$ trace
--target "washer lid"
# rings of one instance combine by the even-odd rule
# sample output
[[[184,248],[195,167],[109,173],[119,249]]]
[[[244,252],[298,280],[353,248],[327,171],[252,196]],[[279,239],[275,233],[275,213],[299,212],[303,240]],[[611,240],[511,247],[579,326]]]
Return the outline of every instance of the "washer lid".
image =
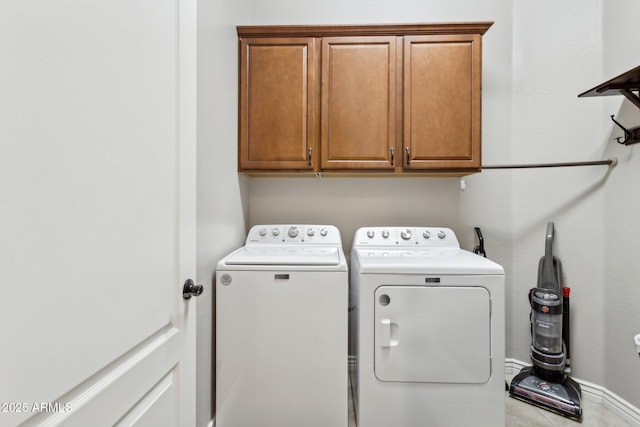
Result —
[[[226,265],[317,265],[336,266],[340,264],[340,257],[338,247],[323,246],[297,245],[284,246],[280,245],[258,245],[254,246],[246,246],[228,256],[225,260]]]

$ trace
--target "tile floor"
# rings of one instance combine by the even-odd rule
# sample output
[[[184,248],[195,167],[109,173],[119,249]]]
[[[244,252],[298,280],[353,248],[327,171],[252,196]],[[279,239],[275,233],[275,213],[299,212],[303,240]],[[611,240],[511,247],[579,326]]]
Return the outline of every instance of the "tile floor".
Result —
[[[505,421],[506,427],[576,427],[580,426],[591,427],[624,427],[630,425],[622,419],[602,405],[593,401],[582,399],[583,419],[581,424],[572,420],[513,398],[509,397],[509,393],[505,391],[505,399],[506,414]],[[507,380],[509,383],[514,375],[507,375]]]
[[[595,402],[587,400],[583,400],[583,420],[581,424],[574,421],[509,397],[509,393],[505,391],[505,396],[506,418],[505,427],[577,427],[581,426],[588,427],[624,427],[630,425],[603,406]],[[357,427],[352,397],[351,391],[349,394],[349,427]],[[511,380],[512,376],[508,374],[507,381]]]

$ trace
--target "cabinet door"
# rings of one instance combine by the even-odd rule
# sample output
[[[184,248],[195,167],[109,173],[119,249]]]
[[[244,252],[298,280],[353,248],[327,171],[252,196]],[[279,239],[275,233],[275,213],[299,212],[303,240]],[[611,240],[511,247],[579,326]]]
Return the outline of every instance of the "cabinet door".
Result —
[[[317,62],[316,42],[314,38],[248,38],[240,40],[240,112],[239,135],[239,170],[312,170],[317,136],[317,70],[319,66]]]
[[[479,171],[481,166],[481,35],[447,35],[445,36],[407,36],[404,40],[404,115],[403,152],[405,169]]]
[[[321,139],[321,169],[373,169],[377,170],[386,169],[393,170],[396,139],[396,68],[397,70],[396,39],[393,35],[384,37],[325,37],[322,42],[322,86]]]

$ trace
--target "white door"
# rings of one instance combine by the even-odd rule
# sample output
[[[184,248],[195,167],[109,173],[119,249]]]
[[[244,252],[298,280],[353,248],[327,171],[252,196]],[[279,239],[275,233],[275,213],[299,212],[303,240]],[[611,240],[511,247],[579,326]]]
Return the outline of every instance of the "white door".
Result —
[[[6,0],[0,14],[0,340],[0,426],[33,425],[107,426],[114,425],[164,426],[193,426],[195,422],[195,299],[183,300],[180,289],[187,278],[195,276],[195,96],[196,0]]]

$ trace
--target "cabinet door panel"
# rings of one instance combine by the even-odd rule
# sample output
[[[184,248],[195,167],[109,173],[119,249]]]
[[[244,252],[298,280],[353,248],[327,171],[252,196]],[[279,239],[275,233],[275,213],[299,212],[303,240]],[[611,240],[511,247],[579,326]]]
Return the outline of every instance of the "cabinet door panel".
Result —
[[[480,116],[481,88],[481,38],[477,35],[454,35],[452,36],[418,36],[405,38],[404,53],[404,125],[405,169],[439,169],[480,170],[480,154],[481,120]]]
[[[396,37],[329,37],[323,39],[322,66],[321,169],[393,169],[393,152],[395,148],[396,116]]]
[[[250,170],[289,169],[300,170],[313,169],[312,152],[315,146],[317,119],[317,99],[315,38],[266,38],[264,39],[242,39],[240,47],[240,143],[239,158],[240,170]]]

